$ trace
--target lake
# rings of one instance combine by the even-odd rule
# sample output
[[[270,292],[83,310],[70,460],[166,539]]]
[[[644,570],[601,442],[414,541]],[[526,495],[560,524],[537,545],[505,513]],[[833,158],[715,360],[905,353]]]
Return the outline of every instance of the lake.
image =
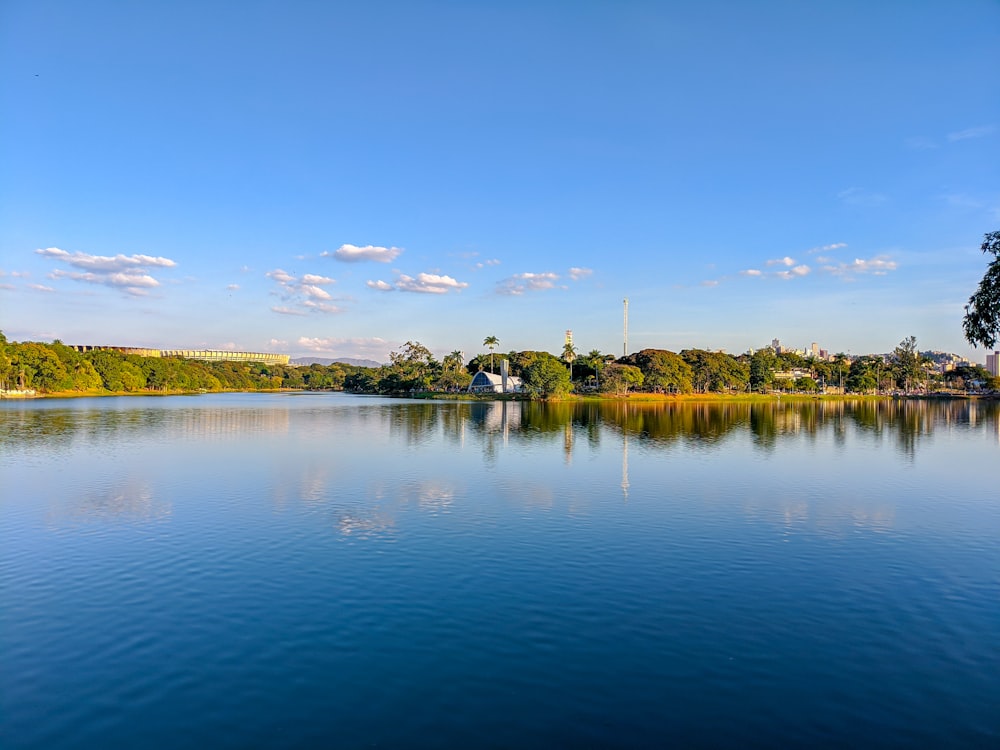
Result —
[[[996,401],[635,404],[487,403],[397,400],[326,393],[111,398],[0,403],[0,742],[3,748],[356,747],[454,748],[863,746],[870,747],[1000,747],[1000,410]]]

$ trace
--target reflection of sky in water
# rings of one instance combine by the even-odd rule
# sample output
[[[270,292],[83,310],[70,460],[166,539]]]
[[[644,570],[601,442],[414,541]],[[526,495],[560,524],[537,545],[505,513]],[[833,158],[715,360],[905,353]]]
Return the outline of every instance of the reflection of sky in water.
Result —
[[[115,483],[105,490],[92,490],[87,494],[76,497],[70,496],[52,512],[53,521],[66,518],[76,521],[101,522],[117,521],[132,522],[145,522],[162,520],[169,517],[172,509],[169,504],[158,501],[154,496],[151,486],[141,481],[125,479]]]
[[[746,518],[767,518],[787,530],[833,533],[851,528],[890,529],[901,520],[932,509],[942,496],[974,496],[974,476],[955,469],[995,459],[1000,423],[996,402],[845,402],[688,404],[463,402],[415,402],[333,395],[297,398],[258,394],[175,399],[114,399],[20,404],[2,409],[4,461],[15,484],[38,468],[58,464],[61,471],[45,478],[46,491],[25,490],[24,496],[44,499],[52,518],[161,520],[200,497],[201,513],[220,501],[253,503],[261,491],[272,498],[273,511],[293,513],[305,505],[343,520],[335,524],[348,531],[395,527],[416,512],[451,515],[460,506],[489,508],[498,502],[522,512],[586,514],[608,512],[605,501],[627,502],[636,514],[669,507],[683,515],[694,502],[706,513],[730,513],[736,506]]]
[[[805,746],[828,716],[903,716],[907,727],[923,724],[952,740],[950,720],[964,710],[985,726],[997,706],[996,589],[1000,511],[996,494],[997,404],[567,404],[420,402],[332,395],[235,395],[0,406],[0,578],[5,658],[0,687],[7,701],[21,714],[23,732],[73,737],[146,731],[152,705],[164,723],[218,715],[227,732],[278,713],[282,727],[354,726],[351,746],[373,744],[388,715],[405,726],[394,739],[419,737],[426,715],[447,728],[457,715],[475,725],[540,708],[539,731],[562,709],[558,725],[661,726],[667,704],[702,730],[721,714],[784,746]],[[248,729],[233,743],[249,746],[266,735]],[[625,733],[616,731],[591,744],[613,746]],[[121,721],[108,731],[107,705]],[[914,686],[935,685],[930,701]]]

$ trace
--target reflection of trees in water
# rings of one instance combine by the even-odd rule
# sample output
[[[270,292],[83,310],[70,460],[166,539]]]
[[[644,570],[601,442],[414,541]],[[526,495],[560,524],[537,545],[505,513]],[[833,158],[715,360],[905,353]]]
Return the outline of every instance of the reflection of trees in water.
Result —
[[[408,403],[400,408],[391,408],[389,412],[390,435],[403,435],[407,443],[413,445],[422,444],[431,438],[434,434],[438,425],[439,414],[443,411],[438,403],[432,402],[422,402],[418,403]]]
[[[662,443],[688,441],[714,445],[734,431],[749,429],[755,445],[768,450],[775,448],[782,436],[830,436],[838,442],[845,440],[849,427],[879,439],[893,440],[900,451],[912,456],[921,440],[943,426],[980,430],[1000,436],[1000,402],[989,400],[899,400],[731,402],[639,402],[617,401],[587,402],[405,402],[312,408],[305,412],[277,406],[224,408],[217,406],[152,407],[127,399],[91,407],[7,408],[0,410],[0,446],[9,453],[42,445],[49,449],[63,449],[78,440],[94,443],[111,440],[198,436],[202,438],[257,433],[280,433],[315,429],[319,436],[332,420],[352,419],[361,427],[373,420],[387,426],[391,435],[410,445],[429,443],[441,436],[457,445],[473,438],[490,458],[511,439],[520,443],[560,441],[570,451],[575,438],[585,437],[592,446],[600,443],[602,429],[607,426],[644,440]]]
[[[563,436],[566,425],[585,431],[594,442],[600,425],[612,426],[627,434],[655,442],[695,441],[708,444],[718,443],[734,431],[750,428],[756,446],[772,450],[784,435],[815,439],[822,435],[842,444],[851,425],[860,432],[893,439],[901,453],[912,456],[920,439],[931,435],[935,427],[958,426],[995,433],[1000,419],[1000,402],[964,400],[905,400],[730,402],[631,403],[622,401],[591,403],[528,403],[523,410],[519,440]]]
[[[601,428],[609,427],[643,440],[667,444],[679,441],[718,444],[734,432],[749,429],[755,445],[766,450],[774,449],[784,436],[815,440],[822,436],[842,445],[851,427],[860,432],[895,441],[900,452],[912,455],[921,438],[931,435],[935,427],[958,426],[995,433],[1000,429],[1000,402],[965,400],[858,400],[773,401],[769,402],[638,402],[616,401],[592,402],[477,402],[436,411],[435,421],[422,425],[424,431],[439,423],[450,441],[463,441],[471,435],[481,443],[489,459],[505,441],[562,443],[568,452],[575,438],[585,437],[593,446],[600,443]]]
[[[32,408],[20,410],[0,410],[0,445],[9,450],[44,445],[49,448],[66,448],[76,441],[95,443],[135,438],[164,437],[208,437],[255,433],[287,433],[289,429],[289,411],[278,407],[225,409],[216,407],[155,408],[130,406],[117,402],[109,408]]]

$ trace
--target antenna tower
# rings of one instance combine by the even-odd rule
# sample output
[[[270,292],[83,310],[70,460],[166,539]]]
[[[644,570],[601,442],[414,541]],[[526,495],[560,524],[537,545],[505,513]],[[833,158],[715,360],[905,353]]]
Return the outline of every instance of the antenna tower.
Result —
[[[624,327],[623,350],[623,357],[628,356],[628,306],[629,302],[627,297],[623,299],[624,306]]]

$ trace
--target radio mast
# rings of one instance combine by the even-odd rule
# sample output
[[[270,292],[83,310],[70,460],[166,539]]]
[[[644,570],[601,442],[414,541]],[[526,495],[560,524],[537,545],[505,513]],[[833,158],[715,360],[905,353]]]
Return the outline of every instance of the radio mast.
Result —
[[[624,307],[624,325],[623,348],[623,357],[628,356],[628,306],[629,302],[627,297],[623,299]]]

